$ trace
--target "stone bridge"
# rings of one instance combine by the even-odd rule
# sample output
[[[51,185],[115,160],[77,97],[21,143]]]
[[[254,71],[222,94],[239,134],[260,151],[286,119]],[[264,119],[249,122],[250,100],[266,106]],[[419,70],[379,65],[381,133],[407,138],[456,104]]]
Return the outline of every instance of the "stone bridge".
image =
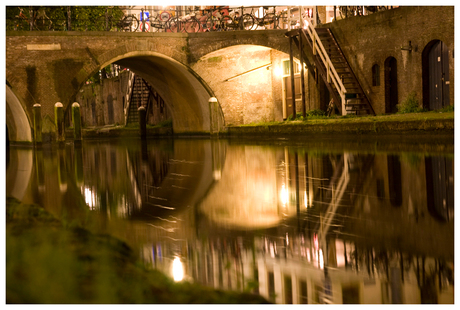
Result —
[[[31,141],[32,107],[37,103],[42,105],[43,133],[43,141],[52,140],[55,132],[53,107],[56,102],[61,102],[66,112],[74,101],[77,93],[90,77],[113,62],[128,68],[148,81],[163,98],[173,118],[173,129],[175,133],[210,132],[209,97],[216,97],[221,105],[219,125],[221,127],[226,123],[243,123],[238,119],[237,112],[232,113],[233,106],[241,104],[241,94],[237,94],[240,85],[228,81],[244,72],[251,72],[255,68],[263,68],[270,69],[275,51],[280,54],[289,53],[289,41],[285,34],[285,30],[268,30],[264,31],[247,31],[196,33],[136,33],[114,32],[41,32],[12,31],[6,33],[6,69],[7,127],[11,141]],[[226,59],[225,65],[221,65],[222,59]]]

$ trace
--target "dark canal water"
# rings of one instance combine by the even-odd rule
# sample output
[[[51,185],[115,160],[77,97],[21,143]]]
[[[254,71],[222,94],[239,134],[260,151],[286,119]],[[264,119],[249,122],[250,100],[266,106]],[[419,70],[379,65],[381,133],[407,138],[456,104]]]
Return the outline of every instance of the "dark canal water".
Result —
[[[318,139],[314,141],[291,141],[280,139],[260,141],[211,140],[203,139],[149,140],[145,143],[135,139],[130,141],[85,141],[80,148],[69,143],[62,147],[45,147],[41,150],[11,147],[8,154],[6,193],[27,203],[39,204],[57,217],[67,221],[90,216],[94,218],[89,229],[96,232],[106,232],[127,242],[147,265],[161,270],[177,280],[187,280],[226,290],[253,291],[279,304],[352,303],[453,303],[454,219],[454,157],[453,144],[427,142],[405,143],[399,139],[367,142]]]

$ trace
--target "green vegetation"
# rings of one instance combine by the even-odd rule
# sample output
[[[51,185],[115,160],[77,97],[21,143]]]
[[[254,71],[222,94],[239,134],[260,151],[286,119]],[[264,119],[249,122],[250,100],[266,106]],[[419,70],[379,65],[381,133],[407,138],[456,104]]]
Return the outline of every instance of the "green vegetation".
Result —
[[[418,100],[415,92],[411,92],[404,101],[398,104],[397,105],[398,113],[412,113],[425,112],[426,110],[420,107],[419,104],[419,100]]]
[[[301,113],[297,113],[297,116],[295,120],[292,119],[292,114],[286,121],[274,122],[264,122],[254,123],[237,126],[234,127],[261,126],[268,126],[275,125],[279,126],[290,125],[300,125],[311,124],[309,125],[318,124],[330,125],[339,124],[370,123],[393,122],[409,122],[418,121],[423,122],[429,120],[449,120],[454,118],[453,106],[449,106],[437,111],[425,111],[422,113],[402,113],[383,115],[378,115],[374,116],[368,115],[359,116],[353,115],[346,115],[342,116],[338,115],[333,115],[329,117],[315,112],[308,116],[304,119]]]
[[[63,303],[69,304],[82,303],[155,303],[178,304],[201,303],[268,303],[265,299],[257,295],[248,293],[226,292],[205,287],[187,282],[176,283],[159,271],[148,269],[136,259],[133,251],[123,242],[108,235],[94,234],[76,224],[67,224],[58,220],[39,206],[23,204],[12,198],[8,198],[6,205],[6,303],[23,303],[46,304]]]
[[[20,7],[14,6],[6,6],[6,30],[29,30],[29,26],[27,20],[18,17],[21,8],[25,16],[29,19],[30,9],[34,10],[37,20],[37,24],[40,30],[48,30],[49,24],[48,19],[42,17],[41,18],[43,11],[52,22],[51,26],[53,30],[67,30],[67,12],[70,11],[72,30],[87,31],[92,31],[97,30],[101,31],[105,30],[105,15],[107,11],[110,16],[113,16],[113,20],[118,21],[123,17],[124,13],[119,7],[114,7],[110,9],[106,6],[24,6]]]

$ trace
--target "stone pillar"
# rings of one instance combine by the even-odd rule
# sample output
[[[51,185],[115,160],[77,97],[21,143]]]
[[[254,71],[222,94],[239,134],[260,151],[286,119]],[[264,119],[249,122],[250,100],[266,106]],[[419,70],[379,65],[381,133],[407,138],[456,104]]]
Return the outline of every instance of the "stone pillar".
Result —
[[[218,134],[219,132],[219,105],[217,100],[214,96],[209,99],[209,103],[210,123],[210,134]]]
[[[74,128],[74,140],[79,142],[82,140],[81,125],[81,118],[80,105],[76,102],[75,101],[72,105],[72,120]]]
[[[138,109],[139,118],[140,128],[140,135],[142,139],[145,139],[146,137],[146,111],[145,107],[141,106]]]
[[[56,136],[56,141],[59,142],[64,142],[65,140],[64,116],[63,106],[62,103],[58,102],[55,105],[54,109],[55,115]]]
[[[38,104],[34,104],[33,108],[34,126],[34,142],[36,145],[42,143],[42,128],[41,109],[41,105],[37,103]]]

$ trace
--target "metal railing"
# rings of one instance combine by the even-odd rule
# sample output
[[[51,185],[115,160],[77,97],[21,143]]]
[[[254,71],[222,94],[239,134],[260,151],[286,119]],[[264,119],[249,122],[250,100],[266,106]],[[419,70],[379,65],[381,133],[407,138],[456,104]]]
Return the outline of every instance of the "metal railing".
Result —
[[[305,11],[304,7],[299,7],[301,14],[301,28],[305,29],[305,31],[308,35],[312,43],[313,47],[313,55],[318,55],[326,68],[327,80],[328,83],[333,83],[337,90],[341,99],[342,111],[345,111],[345,107],[346,99],[345,97],[346,91],[345,87],[342,81],[326,51],[315,29],[314,22]]]
[[[317,6],[303,7],[304,12],[300,12],[298,6],[246,6],[232,7],[228,6],[210,7],[175,7],[175,9],[146,9],[142,7],[137,8],[132,6],[120,8],[126,12],[125,16],[116,18],[106,12],[114,7],[105,7],[106,13],[89,14],[84,18],[72,15],[72,7],[59,7],[61,11],[57,19],[53,13],[57,7],[7,7],[6,30],[39,31],[125,31],[148,32],[196,32],[246,30],[282,29],[290,30],[301,27],[302,14],[307,13],[312,21],[325,23],[325,20],[320,21]],[[334,8],[334,15],[336,19],[360,15],[365,15],[392,8],[383,6],[339,6]],[[104,10],[99,6],[98,11]],[[130,23],[129,27],[125,23]]]

